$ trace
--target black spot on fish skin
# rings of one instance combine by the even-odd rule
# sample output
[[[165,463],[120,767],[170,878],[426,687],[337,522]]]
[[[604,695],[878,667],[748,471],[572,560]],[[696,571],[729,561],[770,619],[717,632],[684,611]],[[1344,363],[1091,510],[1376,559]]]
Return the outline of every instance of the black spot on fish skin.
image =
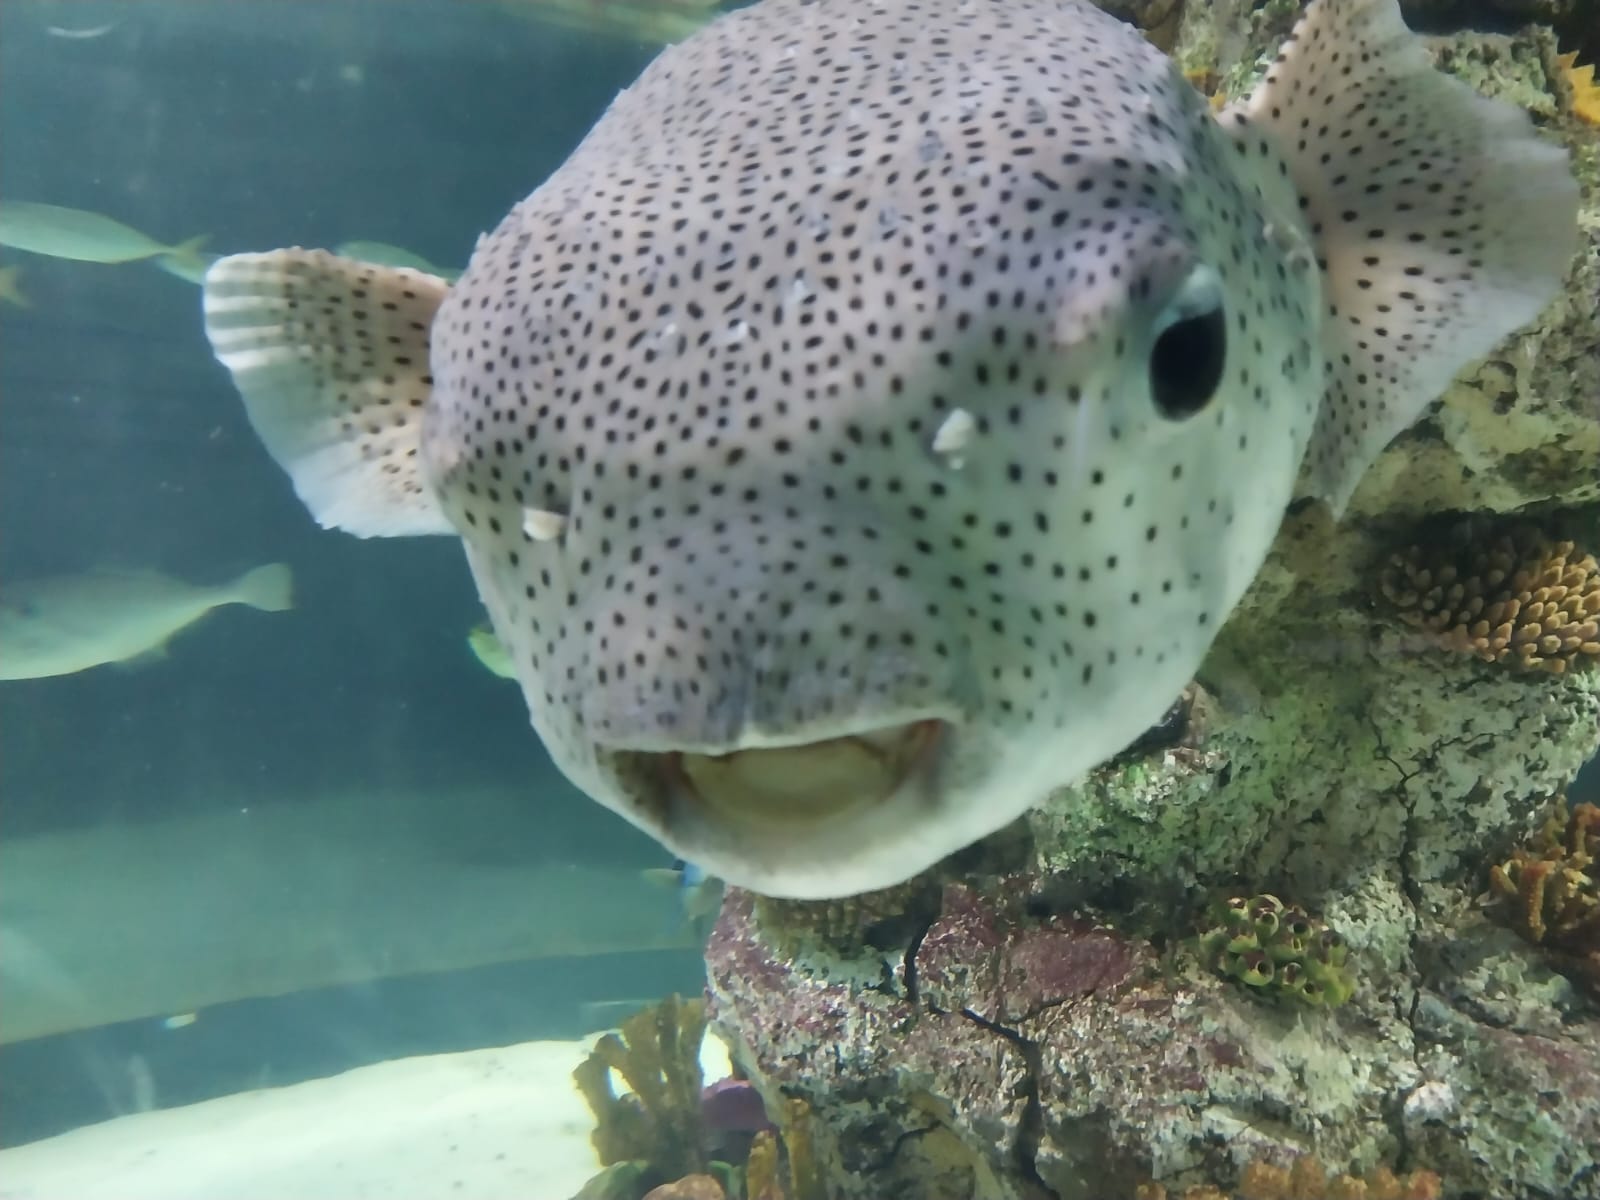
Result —
[[[572,158],[483,242],[434,329],[432,441],[451,450],[441,496],[465,530],[480,585],[512,654],[527,667],[529,707],[558,760],[599,777],[606,747],[652,744],[726,746],[748,731],[825,734],[938,706],[1022,746],[1082,741],[1089,766],[1138,733],[1119,724],[1181,689],[1272,536],[1321,401],[1317,248],[1273,138],[1238,112],[1236,140],[1134,31],[1072,0],[887,0],[883,5],[769,0],[729,15],[660,57],[611,108]],[[1372,281],[1423,245],[1384,219],[1387,182],[1331,215],[1359,229]],[[1396,332],[1387,314],[1347,308],[1328,317],[1377,346]],[[1353,173],[1351,146],[1307,129],[1308,150]],[[526,510],[561,515],[560,537],[528,540]],[[1464,271],[1478,256],[1469,214],[1458,229],[1423,233],[1462,241]],[[934,444],[956,416],[967,422],[954,450]],[[1348,396],[1353,437],[1367,414]]]

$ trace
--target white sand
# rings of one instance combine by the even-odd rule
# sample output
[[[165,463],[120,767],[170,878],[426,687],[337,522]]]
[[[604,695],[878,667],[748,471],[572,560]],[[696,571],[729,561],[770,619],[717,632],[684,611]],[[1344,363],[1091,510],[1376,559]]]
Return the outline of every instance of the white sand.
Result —
[[[598,1168],[589,1140],[593,1118],[571,1082],[571,1071],[591,1049],[593,1038],[577,1042],[533,1042],[509,1047],[391,1061],[324,1079],[117,1119],[0,1153],[0,1200],[434,1200],[568,1200]],[[708,1082],[729,1072],[726,1047],[708,1035],[702,1059]]]

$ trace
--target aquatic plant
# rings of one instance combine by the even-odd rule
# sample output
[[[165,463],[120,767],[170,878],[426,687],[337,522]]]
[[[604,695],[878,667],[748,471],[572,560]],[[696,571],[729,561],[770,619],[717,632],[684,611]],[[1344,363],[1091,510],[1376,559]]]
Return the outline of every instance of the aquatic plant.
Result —
[[[1460,524],[1446,536],[1417,543],[1391,558],[1379,578],[1379,589],[1401,620],[1429,632],[1443,649],[1472,654],[1483,660],[1560,674],[1583,659],[1600,656],[1600,567],[1592,555],[1579,552],[1571,541],[1552,542],[1530,527],[1513,530],[1486,542],[1475,536],[1471,522]]]
[[[1600,996],[1600,860],[1600,807],[1587,803],[1578,805],[1563,817],[1563,801],[1533,838],[1531,848],[1517,848],[1507,860],[1490,868],[1490,883],[1494,894],[1509,902],[1510,923],[1524,939],[1551,951],[1558,966]]]
[[[1345,1174],[1329,1174],[1314,1155],[1303,1155],[1289,1168],[1255,1160],[1245,1166],[1233,1193],[1207,1184],[1188,1188],[1175,1194],[1159,1183],[1146,1183],[1135,1190],[1134,1200],[1250,1200],[1437,1200],[1443,1187],[1439,1176],[1431,1171],[1413,1171],[1401,1176],[1382,1166],[1359,1178]]]
[[[603,1167],[631,1162],[648,1164],[661,1179],[673,1179],[704,1172],[708,1166],[701,1110],[703,1081],[699,1056],[706,1025],[705,1005],[701,999],[686,1000],[675,994],[658,1005],[635,1014],[622,1025],[621,1032],[602,1035],[589,1057],[573,1073],[574,1080],[597,1120],[591,1140]],[[633,1091],[618,1097],[610,1081],[614,1069]]]
[[[1334,1007],[1347,1001],[1354,993],[1354,980],[1346,965],[1347,947],[1342,936],[1298,907],[1288,905],[1270,893],[1247,897],[1231,897],[1216,909],[1217,924],[1200,938],[1201,953],[1213,969],[1248,986],[1262,995],[1322,1007]]]

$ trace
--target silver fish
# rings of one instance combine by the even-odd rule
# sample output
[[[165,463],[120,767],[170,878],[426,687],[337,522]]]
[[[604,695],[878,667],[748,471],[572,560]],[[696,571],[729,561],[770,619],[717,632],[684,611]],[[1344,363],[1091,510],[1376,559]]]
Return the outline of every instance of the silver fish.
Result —
[[[210,237],[204,234],[174,245],[167,245],[134,228],[99,213],[53,205],[13,200],[0,201],[0,245],[53,257],[104,264],[112,264],[151,259],[165,260],[181,268],[201,262],[200,248]]]
[[[404,267],[417,270],[452,282],[459,276],[460,271],[440,267],[419,255],[400,247],[376,241],[348,241],[335,246],[334,251],[339,256],[387,267]]]
[[[1556,292],[1577,245],[1577,190],[1562,149],[1541,140],[1524,115],[1436,72],[1392,0],[1315,0],[1252,97],[1217,114],[1138,32],[1078,0],[767,0],[724,17],[656,59],[550,178],[484,237],[457,284],[297,249],[222,259],[205,283],[206,328],[261,437],[318,521],[362,536],[457,533],[540,734],[560,768],[582,789],[714,876],[776,896],[829,897],[892,884],[994,830],[1112,755],[1163,716],[1258,569],[1296,488],[1341,510],[1369,462],[1474,358],[1535,315]]]
[[[285,564],[271,564],[253,569],[228,584],[202,587],[152,571],[104,569],[80,574],[7,583],[0,593],[0,680],[30,679],[74,673],[99,665],[159,654],[171,637],[222,605],[240,603],[266,611],[282,611],[291,607],[291,572]]]

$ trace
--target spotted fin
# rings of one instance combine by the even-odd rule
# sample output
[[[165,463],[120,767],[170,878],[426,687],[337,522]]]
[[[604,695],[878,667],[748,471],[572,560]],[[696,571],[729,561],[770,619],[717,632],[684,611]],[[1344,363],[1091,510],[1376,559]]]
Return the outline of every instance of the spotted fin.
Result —
[[[424,476],[420,456],[421,411],[433,385],[428,363],[429,327],[449,285],[416,270],[378,267],[317,251],[292,249],[224,257],[209,268],[204,281],[204,323],[216,356],[231,372],[252,425],[272,456],[290,476],[298,496],[321,525],[364,537],[453,533]]]
[[[1576,251],[1578,191],[1562,148],[1539,138],[1526,114],[1510,104],[1489,100],[1434,68],[1421,41],[1405,26],[1396,0],[1314,0],[1256,93],[1220,117],[1247,154],[1268,142],[1286,159],[1323,273],[1326,387],[1301,481],[1302,493],[1320,496],[1341,513],[1368,465],[1395,436],[1414,422],[1460,370],[1538,314],[1559,290]]]

